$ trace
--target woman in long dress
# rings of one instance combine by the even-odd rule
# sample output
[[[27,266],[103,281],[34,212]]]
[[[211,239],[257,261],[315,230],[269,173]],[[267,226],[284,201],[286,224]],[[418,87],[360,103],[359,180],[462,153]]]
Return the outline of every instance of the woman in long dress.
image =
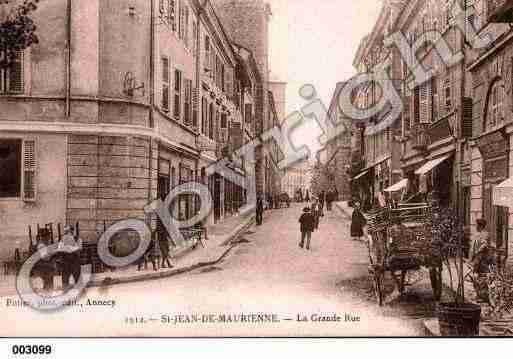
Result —
[[[353,240],[357,240],[364,236],[364,228],[367,222],[361,211],[360,204],[360,203],[356,202],[354,210],[352,216],[350,232],[351,236]]]

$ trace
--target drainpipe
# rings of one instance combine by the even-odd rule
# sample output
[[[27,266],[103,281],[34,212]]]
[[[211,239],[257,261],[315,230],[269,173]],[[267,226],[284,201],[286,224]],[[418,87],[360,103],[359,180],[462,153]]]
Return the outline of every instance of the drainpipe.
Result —
[[[154,129],[154,109],[155,67],[155,55],[154,57],[155,45],[155,0],[151,0],[150,3],[151,8],[150,11],[150,65],[150,92],[150,98],[149,127]],[[152,190],[153,156],[153,145],[154,141],[153,136],[150,136],[149,143],[149,158],[148,195],[148,201],[152,201]],[[151,224],[151,220],[148,214],[147,221]]]
[[[70,104],[71,92],[71,32],[72,22],[71,18],[72,14],[72,0],[67,0],[67,8],[66,12],[67,22],[66,27],[67,25],[67,37],[66,42],[67,40],[66,76],[66,88],[65,109],[65,114],[66,118],[70,117],[71,108]]]
[[[155,0],[151,0],[150,3],[151,8],[150,11],[150,109],[149,120],[150,128],[154,128],[154,120],[155,90],[155,37]]]

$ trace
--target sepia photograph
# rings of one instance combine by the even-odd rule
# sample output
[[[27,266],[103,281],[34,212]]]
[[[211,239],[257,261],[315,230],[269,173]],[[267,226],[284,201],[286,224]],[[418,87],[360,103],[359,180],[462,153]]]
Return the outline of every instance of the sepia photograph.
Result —
[[[19,338],[464,338],[513,336],[513,210],[513,0],[0,0],[0,337]],[[11,346],[13,357],[52,354],[52,345]]]

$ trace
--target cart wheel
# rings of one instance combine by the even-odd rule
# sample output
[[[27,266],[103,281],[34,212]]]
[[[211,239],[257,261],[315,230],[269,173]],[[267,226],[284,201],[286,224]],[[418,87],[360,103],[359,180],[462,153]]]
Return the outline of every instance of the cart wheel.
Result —
[[[377,269],[376,269],[373,276],[374,282],[374,292],[379,305],[380,306],[384,305],[383,304],[384,299],[383,286],[383,275],[381,271]]]

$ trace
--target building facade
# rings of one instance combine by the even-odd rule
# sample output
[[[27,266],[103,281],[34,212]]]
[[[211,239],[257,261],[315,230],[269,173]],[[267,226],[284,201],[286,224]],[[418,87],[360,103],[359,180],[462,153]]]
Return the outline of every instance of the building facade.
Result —
[[[371,122],[381,129],[374,133],[369,133],[365,127],[359,126],[353,126],[353,136],[357,137],[353,141],[355,153],[360,154],[360,160],[354,159],[353,168],[351,172],[354,176],[352,180],[353,192],[354,197],[358,198],[367,208],[373,205],[379,192],[383,191],[401,178],[399,158],[399,145],[396,139],[400,132],[401,121],[390,121],[389,116],[393,115],[390,107],[385,107],[372,117]],[[370,109],[380,101],[383,91],[379,84],[383,79],[377,78],[382,75],[379,70],[383,67],[388,68],[396,90],[401,91],[400,68],[399,56],[395,49],[384,46],[383,39],[394,31],[395,21],[400,12],[387,2],[384,2],[379,17],[371,33],[362,40],[354,59],[353,64],[357,72],[366,74],[373,80],[359,87],[353,95],[353,103],[360,110]]]
[[[262,0],[215,0],[215,6],[222,21],[234,42],[248,49],[252,52],[260,72],[262,81],[257,84],[255,91],[255,103],[254,114],[257,125],[256,131],[258,136],[272,127],[273,116],[269,116],[269,89],[269,76],[270,72],[269,61],[269,23],[272,15],[270,6]],[[277,194],[272,185],[275,181],[269,179],[281,177],[276,166],[272,165],[272,154],[274,145],[269,141],[256,149],[256,185],[257,195],[264,197]]]
[[[392,171],[388,183],[397,183],[400,177],[407,180],[402,182],[406,188],[394,188],[404,191],[403,201],[415,201],[433,198],[442,206],[456,209],[468,234],[476,235],[476,219],[483,218],[488,221],[491,241],[499,250],[502,261],[510,259],[511,248],[508,244],[513,232],[511,209],[513,205],[511,179],[511,121],[507,117],[512,105],[511,75],[513,71],[511,29],[508,24],[496,23],[507,15],[513,7],[512,1],[481,1],[465,1],[459,11],[465,18],[464,26],[476,29],[479,37],[490,36],[491,43],[482,48],[473,45],[473,40],[464,36],[470,32],[461,30],[461,22],[457,22],[452,2],[429,1],[385,2],[372,34],[363,39],[354,63],[359,72],[368,72],[373,58],[390,66],[390,73],[404,104],[398,127],[392,125],[390,135],[368,137],[364,128],[353,128],[352,145],[352,164],[354,177],[353,186],[360,195],[369,195],[385,186],[386,179],[381,186],[379,171],[369,172],[369,164],[383,159],[375,156],[391,156]],[[388,35],[399,32],[405,37],[408,47],[415,49],[415,56],[424,70],[430,73],[429,79],[422,82],[415,78],[415,71],[408,64],[409,60],[394,42],[384,50],[383,40]],[[372,85],[360,87],[353,100],[363,108],[367,107],[375,96]],[[443,57],[436,45],[446,45],[450,52]],[[395,165],[397,157],[400,165]],[[397,154],[397,143],[400,149]]]
[[[342,127],[343,131],[337,135],[329,136],[333,140],[330,140],[326,147],[327,153],[327,186],[331,188],[336,188],[340,201],[351,201],[351,158],[352,154],[351,147],[351,140],[353,128],[353,124],[350,118],[344,114],[339,105],[340,94],[346,83],[337,83],[328,112],[328,117],[335,127],[332,129]],[[356,169],[359,172],[361,168]]]
[[[476,24],[480,34],[485,33],[492,34],[493,45],[483,51],[474,51],[467,70],[471,73],[471,96],[473,101],[472,122],[472,137],[469,142],[471,154],[471,214],[472,234],[476,233],[475,222],[480,218],[487,219],[491,242],[499,251],[501,260],[511,261],[513,246],[510,242],[513,238],[513,185],[506,183],[513,175],[513,137],[513,125],[511,114],[513,107],[512,88],[513,58],[513,32],[508,24],[494,23],[495,19],[500,18],[503,8],[512,8],[513,1],[476,1],[477,14]]]
[[[25,249],[28,245],[28,227],[50,223],[80,223],[81,236],[87,241],[95,241],[106,226],[124,218],[141,218],[156,229],[156,219],[146,214],[143,209],[150,201],[164,197],[177,185],[197,180],[210,185],[216,207],[209,221],[213,222],[236,212],[243,201],[243,190],[216,175],[208,177],[205,168],[228,153],[230,146],[235,147],[246,130],[243,113],[248,86],[237,71],[238,59],[230,38],[210,1],[181,0],[87,1],[58,0],[39,4],[34,16],[40,41],[21,53],[11,68],[3,71],[0,104],[4,115],[0,121],[0,165],[3,174],[0,185],[0,208],[2,225],[0,257],[10,256],[13,248]],[[195,214],[199,201],[192,195],[182,195],[171,207],[176,218],[190,218]],[[244,173],[244,167],[234,164],[234,168]]]

